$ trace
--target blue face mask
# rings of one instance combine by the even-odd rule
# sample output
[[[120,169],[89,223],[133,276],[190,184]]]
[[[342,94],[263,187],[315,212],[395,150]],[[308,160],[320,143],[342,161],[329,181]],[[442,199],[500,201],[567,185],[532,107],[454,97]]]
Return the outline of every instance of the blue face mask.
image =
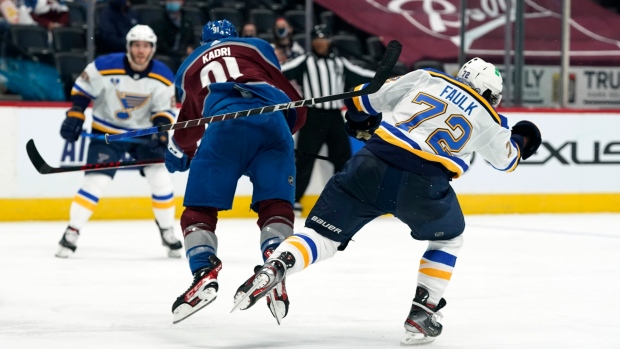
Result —
[[[181,3],[179,2],[166,2],[165,6],[167,11],[170,12],[177,12],[181,10]]]

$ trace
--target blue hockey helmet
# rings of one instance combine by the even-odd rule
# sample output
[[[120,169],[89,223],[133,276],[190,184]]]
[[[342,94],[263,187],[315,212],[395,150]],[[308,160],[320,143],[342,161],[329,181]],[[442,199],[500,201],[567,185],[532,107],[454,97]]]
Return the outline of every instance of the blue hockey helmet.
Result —
[[[234,25],[230,21],[223,19],[225,20],[210,21],[203,27],[202,31],[201,40],[201,44],[204,44],[216,40],[229,37],[238,37],[238,35]]]

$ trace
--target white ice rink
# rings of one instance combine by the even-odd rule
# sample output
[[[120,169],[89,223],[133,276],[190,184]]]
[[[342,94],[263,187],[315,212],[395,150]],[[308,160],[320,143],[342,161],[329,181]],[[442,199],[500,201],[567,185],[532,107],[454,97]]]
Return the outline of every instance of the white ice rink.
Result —
[[[221,220],[218,225],[219,256],[223,262],[218,300],[181,323],[173,325],[170,309],[173,302],[192,282],[186,259],[174,260],[166,258],[154,221],[91,221],[82,231],[76,254],[67,260],[55,259],[56,246],[66,222],[0,223],[0,348],[81,348],[148,348],[396,348],[404,331],[403,326],[414,293],[418,264],[427,243],[411,240],[406,226],[391,218],[381,218],[364,228],[347,250],[288,279],[288,288],[291,304],[289,315],[279,327],[262,301],[251,309],[230,314],[235,290],[251,274],[253,266],[259,263],[258,228],[253,220]],[[425,348],[563,348],[620,348],[620,214],[594,215],[530,215],[468,216],[464,247],[459,255],[451,283],[445,295],[448,304],[444,310],[444,334]]]

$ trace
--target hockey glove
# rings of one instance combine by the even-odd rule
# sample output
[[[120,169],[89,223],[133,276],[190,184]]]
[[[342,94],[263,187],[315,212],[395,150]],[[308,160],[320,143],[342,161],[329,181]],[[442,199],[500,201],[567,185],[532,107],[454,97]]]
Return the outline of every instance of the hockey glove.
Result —
[[[167,150],[165,156],[165,165],[169,173],[173,173],[178,171],[183,172],[188,170],[190,165],[190,160],[188,156],[180,149],[176,143],[173,138],[169,138]]]
[[[345,131],[348,135],[364,142],[366,142],[373,135],[375,131],[379,126],[381,122],[382,118],[382,114],[380,113],[376,115],[369,115],[365,120],[360,122],[352,120],[350,116],[348,110],[345,116],[346,121],[345,126]]]
[[[70,142],[74,142],[78,140],[82,131],[82,127],[85,119],[85,116],[81,108],[77,107],[73,107],[66,112],[66,119],[63,121],[60,132],[62,138]]]
[[[150,151],[155,157],[160,158],[164,158],[165,154],[168,144],[169,136],[167,131],[166,131],[150,135],[149,143],[147,144]],[[153,125],[157,127],[158,126],[165,125],[170,123],[169,119],[165,117],[158,117],[153,121]]]
[[[514,125],[512,129],[512,135],[520,135],[523,139],[523,149],[521,149],[521,158],[525,160],[534,154],[537,150],[541,144],[542,140],[540,131],[537,126],[533,123],[527,120],[523,120]]]

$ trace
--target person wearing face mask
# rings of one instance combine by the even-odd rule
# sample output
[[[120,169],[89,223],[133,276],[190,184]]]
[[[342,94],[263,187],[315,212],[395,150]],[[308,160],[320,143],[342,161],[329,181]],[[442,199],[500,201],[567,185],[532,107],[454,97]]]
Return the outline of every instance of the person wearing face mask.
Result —
[[[109,0],[108,6],[100,11],[99,18],[98,33],[96,37],[97,54],[120,52],[124,52],[126,48],[126,36],[130,29],[138,23],[138,15],[131,7],[129,0]]]
[[[288,59],[294,58],[304,54],[305,52],[304,48],[301,47],[301,45],[292,39],[293,29],[286,19],[281,17],[276,20],[275,22],[273,31],[274,35],[274,41],[271,45],[276,49],[280,49]]]
[[[166,15],[160,20],[152,24],[154,30],[159,39],[158,46],[158,53],[169,56],[173,61],[174,65],[173,70],[176,70],[185,57],[193,52],[196,41],[196,37],[192,28],[202,23],[192,23],[183,10],[184,0],[166,0],[165,5]]]

